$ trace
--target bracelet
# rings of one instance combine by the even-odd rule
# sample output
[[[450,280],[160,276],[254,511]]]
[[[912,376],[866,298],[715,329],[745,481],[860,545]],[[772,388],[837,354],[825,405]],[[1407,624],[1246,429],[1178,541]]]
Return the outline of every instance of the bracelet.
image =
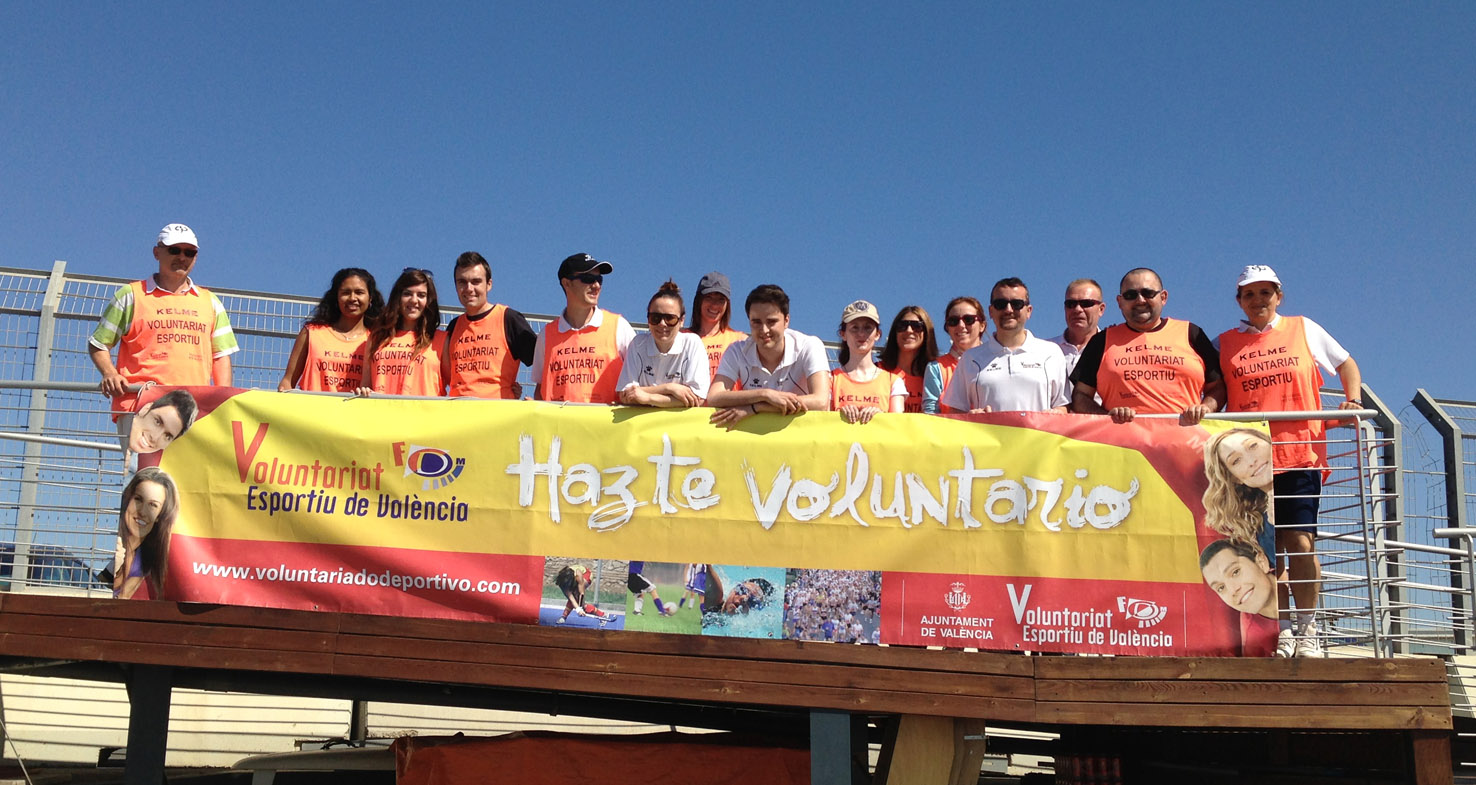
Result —
[[[1352,403],[1357,405],[1361,408],[1366,408],[1362,400],[1360,399],[1347,399],[1347,403]]]
[[[758,413],[756,408],[756,404],[750,404],[750,409],[752,413],[756,415]]]

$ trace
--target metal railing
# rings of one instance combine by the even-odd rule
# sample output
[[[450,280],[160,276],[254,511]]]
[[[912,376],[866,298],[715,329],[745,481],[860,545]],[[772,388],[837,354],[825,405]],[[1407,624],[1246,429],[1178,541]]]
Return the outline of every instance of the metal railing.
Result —
[[[1317,552],[1324,573],[1318,617],[1326,642],[1335,652],[1368,655],[1470,655],[1476,584],[1469,527],[1473,509],[1471,431],[1476,430],[1476,403],[1436,400],[1421,392],[1413,404],[1419,413],[1396,413],[1366,387],[1362,394],[1370,409],[1329,429],[1330,474],[1324,489]],[[89,591],[90,575],[112,559],[122,466],[106,400],[97,391],[97,374],[88,357],[87,340],[111,295],[127,279],[68,275],[60,261],[49,272],[0,268],[0,379],[11,380],[0,385],[0,578],[6,590]],[[232,358],[236,386],[275,390],[297,331],[315,303],[312,297],[214,289],[230,312],[243,350]],[[1438,452],[1426,446],[1433,432],[1441,440]],[[533,378],[525,368],[520,380],[530,390]],[[549,316],[529,315],[535,326],[548,322]]]

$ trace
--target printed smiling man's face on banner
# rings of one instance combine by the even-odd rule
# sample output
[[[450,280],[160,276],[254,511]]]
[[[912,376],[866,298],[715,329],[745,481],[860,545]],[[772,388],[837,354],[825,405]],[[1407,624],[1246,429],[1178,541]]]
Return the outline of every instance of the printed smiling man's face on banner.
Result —
[[[184,432],[184,421],[177,407],[150,404],[143,407],[135,417],[130,431],[129,446],[131,451],[137,454],[147,454],[157,452],[164,449]]]

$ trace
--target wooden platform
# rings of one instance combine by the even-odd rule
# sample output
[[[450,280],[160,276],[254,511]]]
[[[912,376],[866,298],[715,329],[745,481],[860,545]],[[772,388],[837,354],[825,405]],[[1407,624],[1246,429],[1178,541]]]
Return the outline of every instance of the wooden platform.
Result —
[[[0,594],[0,654],[4,657],[161,667],[229,689],[270,692],[282,689],[283,679],[306,680],[359,697],[374,685],[428,685],[513,691],[537,708],[540,696],[577,696],[638,702],[652,712],[678,706],[739,708],[811,717],[811,731],[843,717],[914,717],[936,744],[940,719],[956,730],[956,749],[984,723],[1059,730],[1076,726],[1205,729],[1267,729],[1395,732],[1407,742],[1413,782],[1450,782],[1450,716],[1445,665],[1437,659],[1361,660],[1053,657],[584,630],[215,606]],[[185,681],[149,670],[167,686]]]

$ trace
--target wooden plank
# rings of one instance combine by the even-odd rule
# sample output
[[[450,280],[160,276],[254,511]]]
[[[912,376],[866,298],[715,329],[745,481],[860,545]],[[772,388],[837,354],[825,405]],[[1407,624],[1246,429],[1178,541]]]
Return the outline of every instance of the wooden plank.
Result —
[[[1190,704],[1164,705],[1144,703],[1093,703],[1038,701],[1036,708],[1038,722],[1045,723],[1107,725],[1138,725],[1148,727],[1343,729],[1351,730],[1374,729],[1450,729],[1452,725],[1448,707],[1342,706],[1331,705],[1299,710],[1271,705],[1250,707],[1244,705]]]
[[[163,601],[124,600],[46,595],[6,594],[3,613],[23,613],[39,615],[177,622],[203,622],[226,626],[236,626],[308,631],[335,632],[339,625],[339,615],[332,613],[223,605],[212,605]]]
[[[704,679],[683,679],[649,675],[631,675],[592,671],[583,672],[519,666],[457,664],[432,661],[417,663],[413,669],[405,669],[399,659],[346,655],[335,657],[333,674],[340,675],[401,679],[419,682],[462,684],[717,703],[769,706],[786,708],[807,707],[874,713],[901,713],[905,710],[930,715],[1029,722],[1033,719],[1032,702],[1027,700],[922,694],[881,690],[783,685],[731,681],[730,674],[720,673]]]
[[[1444,682],[1446,678],[1444,663],[1435,658],[1368,659],[1302,658],[1162,658],[1032,657],[1037,678],[1055,679],[1154,680],[1185,679],[1273,681],[1405,681]]]
[[[761,640],[629,631],[598,631],[511,624],[495,624],[433,619],[413,619],[343,614],[340,628],[343,633],[486,643],[552,646],[600,651],[664,652],[693,657],[712,657],[779,660],[801,662],[862,664],[956,672],[1029,676],[1035,671],[1028,657],[1001,653],[928,650],[916,647],[858,645],[781,640]]]
[[[234,669],[276,672],[328,674],[332,672],[332,657],[330,653],[300,652],[288,657],[275,650],[244,649],[232,647],[203,647],[186,644],[170,644],[145,641],[109,641],[5,633],[0,635],[0,651],[8,655],[139,664],[165,664],[185,668]]]
[[[249,648],[268,648],[285,652],[307,651],[327,652],[332,650],[333,635],[325,632],[236,627],[223,627],[202,623],[179,624],[175,623],[66,616],[40,616],[16,613],[0,614],[0,633],[13,632],[32,635],[45,635],[60,638],[84,638],[119,641],[150,640],[165,641],[187,637],[191,644],[201,646],[225,646]]]
[[[1278,707],[1340,705],[1438,706],[1446,701],[1448,696],[1446,685],[1420,682],[1361,682],[1357,683],[1216,681],[1198,680],[1042,680],[1036,682],[1036,698],[1045,701],[1176,704],[1181,703],[1238,703],[1250,705],[1273,705]]]
[[[1453,762],[1451,754],[1450,733],[1425,730],[1418,730],[1409,732],[1410,752],[1410,761],[1415,785],[1450,785],[1453,781]]]
[[[612,674],[694,677],[716,672],[728,674],[730,680],[781,684],[808,685],[1025,699],[1032,698],[1035,688],[1029,679],[910,671],[902,669],[747,660],[735,658],[690,658],[678,655],[650,653],[601,652],[449,642],[428,649],[422,640],[344,635],[337,640],[339,653],[413,660],[429,659],[470,664],[498,664],[573,670],[598,670]]]
[[[888,770],[883,775],[887,785],[943,785],[951,783],[952,769],[955,753],[955,723],[951,718],[908,715],[902,717],[897,732]],[[979,778],[976,770],[973,781]]]

